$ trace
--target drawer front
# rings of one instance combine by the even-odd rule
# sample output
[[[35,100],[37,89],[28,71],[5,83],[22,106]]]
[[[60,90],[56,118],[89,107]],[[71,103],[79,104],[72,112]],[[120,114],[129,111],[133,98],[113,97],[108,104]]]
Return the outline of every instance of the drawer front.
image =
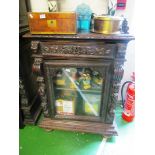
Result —
[[[80,42],[82,43],[76,42],[78,43],[68,42],[52,42],[54,43],[48,42],[41,42],[40,45],[40,49],[43,56],[53,56],[73,57],[78,57],[95,58],[109,58],[113,60],[116,49],[117,49],[116,44],[105,44],[102,42],[103,43],[98,42],[100,43],[88,43]]]

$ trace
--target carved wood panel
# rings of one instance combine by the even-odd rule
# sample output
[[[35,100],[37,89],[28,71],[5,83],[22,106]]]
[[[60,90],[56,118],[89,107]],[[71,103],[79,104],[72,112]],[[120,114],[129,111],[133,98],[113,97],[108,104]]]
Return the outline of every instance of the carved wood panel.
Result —
[[[117,43],[117,46],[118,48],[116,52],[116,58],[120,58],[124,59],[125,57],[127,47],[127,43]]]
[[[40,95],[41,101],[41,105],[43,109],[43,113],[45,117],[49,117],[50,116],[48,107],[47,106],[47,102],[46,89],[45,82],[41,66],[43,62],[42,58],[34,58],[34,60],[32,66],[32,70],[34,74],[36,74],[37,77],[36,80],[38,84],[38,94]]]
[[[41,66],[43,61],[42,58],[34,58],[34,60],[32,66],[32,71],[36,73],[37,74],[41,74]]]
[[[33,53],[37,53],[39,47],[39,43],[41,42],[37,41],[31,41],[31,49]]]
[[[40,76],[37,78],[38,85],[39,87],[38,92],[41,98],[41,105],[43,109],[43,113],[45,117],[49,117],[50,116],[49,109],[47,103],[47,99],[46,88],[44,80],[44,77]]]
[[[57,42],[50,44],[43,42],[41,42],[40,45],[40,53],[44,54],[42,55],[65,56],[76,56],[80,57],[81,56],[92,57],[96,56],[97,57],[101,57],[114,58],[114,52],[116,49],[116,45],[114,44],[96,45],[81,45],[77,43],[76,45],[74,44],[69,43],[64,45],[65,44],[58,44]]]

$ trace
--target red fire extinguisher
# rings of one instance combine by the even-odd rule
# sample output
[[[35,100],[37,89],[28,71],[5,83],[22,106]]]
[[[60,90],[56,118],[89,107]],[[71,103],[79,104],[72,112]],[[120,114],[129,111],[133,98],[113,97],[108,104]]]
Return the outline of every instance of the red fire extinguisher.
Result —
[[[135,76],[133,72],[132,81],[126,81],[122,86],[121,92],[122,98],[122,102],[123,110],[122,117],[125,121],[129,122],[133,121],[133,120],[135,116],[135,84],[134,80],[135,82]],[[124,87],[127,83],[128,84],[126,92],[126,97],[124,101],[123,99],[123,91]]]

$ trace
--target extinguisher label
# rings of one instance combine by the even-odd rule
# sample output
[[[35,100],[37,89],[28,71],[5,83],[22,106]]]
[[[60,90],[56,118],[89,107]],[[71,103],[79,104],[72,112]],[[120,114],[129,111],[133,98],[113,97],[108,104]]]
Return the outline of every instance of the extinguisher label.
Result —
[[[124,109],[122,115],[123,119],[127,121],[132,121],[135,115],[135,87],[133,83],[131,84],[128,85],[128,86],[126,98],[124,105]]]
[[[127,116],[134,116],[135,112],[135,108],[134,105],[135,107],[135,102],[134,97],[128,94],[127,97],[125,104],[124,110],[124,114]]]

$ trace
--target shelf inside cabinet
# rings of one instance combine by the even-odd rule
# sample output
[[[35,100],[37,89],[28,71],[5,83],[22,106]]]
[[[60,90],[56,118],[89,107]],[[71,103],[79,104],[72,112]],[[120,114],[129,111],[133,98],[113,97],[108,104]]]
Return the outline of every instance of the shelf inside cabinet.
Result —
[[[80,89],[79,87],[79,90],[70,88],[56,87],[56,90],[71,91],[79,91],[87,93],[101,93],[102,90],[100,89]]]

